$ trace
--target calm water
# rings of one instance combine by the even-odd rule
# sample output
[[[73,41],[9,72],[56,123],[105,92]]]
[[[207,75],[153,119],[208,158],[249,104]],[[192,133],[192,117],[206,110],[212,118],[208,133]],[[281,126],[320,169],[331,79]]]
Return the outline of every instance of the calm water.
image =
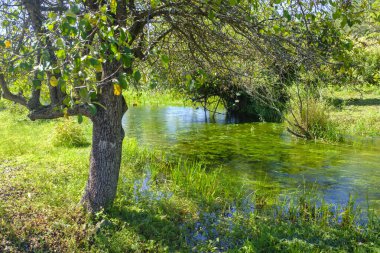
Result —
[[[367,206],[367,201],[380,214],[380,138],[367,140],[349,144],[325,144],[299,140],[295,139],[286,132],[284,124],[258,123],[230,124],[226,122],[223,115],[218,115],[212,124],[205,116],[204,111],[186,107],[161,107],[157,108],[143,107],[133,107],[128,111],[123,119],[127,136],[136,138],[142,145],[166,151],[175,156],[184,156],[191,159],[205,159],[215,165],[222,165],[224,173],[241,181],[246,185],[268,185],[280,192],[293,191],[306,188],[315,190],[322,194],[327,202],[331,203],[346,204],[351,193],[363,206]]]

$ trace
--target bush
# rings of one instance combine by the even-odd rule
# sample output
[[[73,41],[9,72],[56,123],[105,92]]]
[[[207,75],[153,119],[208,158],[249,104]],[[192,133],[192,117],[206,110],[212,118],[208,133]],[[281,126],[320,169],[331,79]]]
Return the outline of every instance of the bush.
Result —
[[[12,102],[11,101],[0,98],[0,111],[7,110],[12,114],[18,114],[16,115],[25,114],[23,115],[27,114],[27,109],[23,106],[16,103]]]
[[[355,51],[356,54],[353,56],[353,60],[356,67],[359,80],[372,85],[380,85],[380,77],[379,73],[380,63],[380,48],[376,46],[372,46],[359,51]]]
[[[83,130],[82,126],[75,122],[68,120],[64,120],[64,121],[57,124],[54,130],[52,141],[52,142],[54,146],[71,147],[84,147],[89,145],[90,143],[87,139]]]
[[[329,115],[329,109],[327,105],[320,99],[312,98],[308,98],[301,101],[292,104],[290,109],[291,115],[288,120],[289,126],[288,130],[295,135],[301,137],[308,139],[321,139],[331,141],[342,141],[342,137],[338,130],[336,122],[331,119]]]

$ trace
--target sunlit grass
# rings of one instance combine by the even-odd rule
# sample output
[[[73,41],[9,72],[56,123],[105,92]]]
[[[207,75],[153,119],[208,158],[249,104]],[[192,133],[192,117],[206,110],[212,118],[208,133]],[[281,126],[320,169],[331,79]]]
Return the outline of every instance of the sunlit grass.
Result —
[[[126,99],[127,103],[129,107],[136,106],[142,106],[146,105],[155,106],[163,106],[167,105],[178,106],[191,106],[191,102],[185,96],[174,90],[165,91],[154,89],[153,90],[147,89],[140,89],[138,90],[131,88],[123,93]]]
[[[272,194],[273,186],[263,181],[249,186],[223,172],[223,168],[212,169],[203,163],[169,158],[164,153],[143,148],[133,139],[125,139],[118,194],[113,207],[93,216],[87,215],[78,204],[86,182],[88,170],[90,147],[54,146],[53,140],[56,124],[65,120],[31,122],[20,112],[5,110],[0,113],[0,251],[61,252],[212,252],[220,251],[239,252],[296,252],[375,251],[380,249],[378,219],[374,216],[368,216],[368,220],[362,224],[358,223],[360,214],[353,204],[353,200],[341,207],[325,203],[312,192],[296,192],[279,198],[277,194]],[[88,120],[78,126],[87,140],[91,139],[91,125]]]
[[[348,88],[342,88],[331,91],[330,100],[335,107],[331,111],[331,115],[334,121],[339,122],[338,128],[344,135],[367,137],[380,136],[380,88],[371,86],[356,89]]]

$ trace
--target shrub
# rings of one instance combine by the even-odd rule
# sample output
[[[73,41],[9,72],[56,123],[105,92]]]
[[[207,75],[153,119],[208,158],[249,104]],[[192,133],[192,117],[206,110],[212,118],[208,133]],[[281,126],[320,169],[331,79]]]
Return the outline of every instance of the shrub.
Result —
[[[288,130],[296,136],[301,137],[308,139],[322,139],[332,141],[342,141],[342,137],[338,130],[336,122],[331,119],[329,115],[329,109],[327,105],[320,99],[315,98],[311,97],[297,102],[292,104],[290,110],[290,116],[288,120],[289,125]]]
[[[89,145],[90,144],[86,137],[84,132],[82,126],[75,122],[68,120],[64,120],[64,121],[57,124],[54,130],[52,141],[52,142],[54,146],[71,147],[84,147]]]
[[[16,114],[18,115],[22,114],[26,114],[27,112],[26,108],[23,106],[12,102],[7,100],[3,99],[0,98],[0,111],[7,110],[12,114]]]

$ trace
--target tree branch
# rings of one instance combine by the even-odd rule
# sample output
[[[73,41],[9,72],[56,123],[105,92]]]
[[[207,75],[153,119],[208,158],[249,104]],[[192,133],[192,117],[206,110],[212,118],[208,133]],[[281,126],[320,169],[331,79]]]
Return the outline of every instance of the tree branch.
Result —
[[[65,112],[57,107],[58,106],[50,105],[41,107],[38,109],[30,111],[28,117],[33,121],[37,119],[54,119],[66,116],[73,116],[80,115],[80,114],[89,118],[91,118],[91,114],[89,109],[87,105],[76,105],[75,106],[71,108],[67,108],[67,111]]]
[[[6,99],[10,100],[14,102],[22,105],[26,107],[27,107],[27,103],[26,99],[22,95],[18,95],[14,94],[11,92],[10,91],[5,80],[4,75],[5,74],[0,74],[0,83],[2,91],[2,97]]]

